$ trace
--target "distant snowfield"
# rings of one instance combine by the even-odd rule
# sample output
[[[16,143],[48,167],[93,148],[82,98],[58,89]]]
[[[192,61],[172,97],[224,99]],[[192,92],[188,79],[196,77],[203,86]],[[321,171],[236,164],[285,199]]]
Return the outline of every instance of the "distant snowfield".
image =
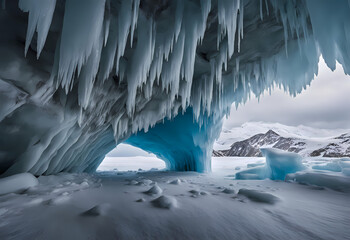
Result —
[[[130,166],[118,164],[119,171],[115,171],[112,161],[106,161],[100,169],[108,170],[91,174],[62,174],[38,177],[39,184],[23,192],[0,195],[0,239],[174,239],[297,239],[350,239],[350,230],[348,226],[350,219],[350,178],[345,174],[332,167],[333,159],[321,158],[306,158],[303,162],[307,168],[300,179],[294,174],[290,182],[266,180],[237,180],[233,177],[239,171],[264,164],[265,158],[243,158],[227,157],[213,158],[212,165],[213,173],[203,174],[192,172],[145,171],[120,171],[125,167],[142,168],[147,170],[145,163],[157,167],[157,159],[129,158]],[[321,166],[320,169],[313,169],[314,166]],[[322,180],[307,184],[316,179]],[[346,158],[345,164],[350,163]],[[301,178],[302,184],[297,183]]]
[[[165,166],[165,162],[156,157],[150,156],[151,157],[141,156],[134,156],[130,157],[105,157],[105,158],[98,168],[97,171],[111,171],[115,170],[122,171],[127,171],[129,170],[136,171],[140,169],[145,170],[150,170],[153,168],[159,169],[163,169],[167,166]]]

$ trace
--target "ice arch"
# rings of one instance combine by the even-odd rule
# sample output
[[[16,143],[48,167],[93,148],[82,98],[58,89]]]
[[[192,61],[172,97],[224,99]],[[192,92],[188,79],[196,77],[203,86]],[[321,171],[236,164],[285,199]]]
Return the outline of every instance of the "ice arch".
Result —
[[[228,113],[230,105],[244,103],[250,94],[260,95],[264,90],[277,86],[294,95],[302,91],[318,72],[317,64],[321,53],[330,69],[334,69],[336,61],[342,64],[346,74],[350,74],[350,6],[347,0],[198,0],[181,0],[55,0],[2,0],[0,18],[0,174],[9,175],[21,172],[31,172],[36,175],[56,173],[62,171],[93,171],[109,151],[117,144],[126,140],[154,152],[165,160],[171,169],[184,170],[209,171],[211,146],[219,131],[222,118]]]
[[[192,109],[188,109],[184,114],[180,114],[172,120],[166,120],[152,128],[146,133],[141,131],[132,136],[125,141],[127,143],[153,153],[159,158],[165,161],[167,168],[171,170],[190,171],[189,170],[202,172],[211,170],[211,163],[207,160],[211,158],[213,141],[219,136],[222,123],[221,121],[215,122],[210,118],[205,119],[202,125],[199,125],[193,118],[193,114]]]
[[[106,172],[112,171],[114,172],[119,171],[123,172],[124,171],[149,171],[147,170],[154,171],[167,169],[164,161],[156,156],[139,148],[123,142],[106,155],[101,163],[95,171],[102,172]]]

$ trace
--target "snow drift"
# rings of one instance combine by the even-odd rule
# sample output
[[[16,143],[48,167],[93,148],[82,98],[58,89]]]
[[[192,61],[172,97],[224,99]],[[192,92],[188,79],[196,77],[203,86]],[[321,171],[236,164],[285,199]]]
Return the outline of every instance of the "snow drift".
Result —
[[[350,6],[347,0],[332,1],[300,0],[202,0],[198,1],[142,0],[84,0],[49,0],[42,3],[35,0],[3,0],[0,12],[0,133],[0,173],[6,176],[27,171],[36,175],[51,174],[63,171],[74,172],[90,172],[95,170],[108,152],[118,144],[128,139],[129,143],[154,153],[163,159],[172,170],[210,171],[210,158],[213,142],[220,132],[222,118],[227,114],[232,103],[237,105],[245,102],[252,93],[257,96],[277,86],[294,95],[301,92],[311,81],[318,70],[318,63],[321,53],[330,69],[335,69],[336,60],[342,65],[346,74],[350,74]]]
[[[16,174],[8,177],[2,178],[0,178],[0,195],[11,193],[16,193],[24,191],[30,188],[35,186],[39,183],[36,177],[29,173],[23,173],[19,174]]]

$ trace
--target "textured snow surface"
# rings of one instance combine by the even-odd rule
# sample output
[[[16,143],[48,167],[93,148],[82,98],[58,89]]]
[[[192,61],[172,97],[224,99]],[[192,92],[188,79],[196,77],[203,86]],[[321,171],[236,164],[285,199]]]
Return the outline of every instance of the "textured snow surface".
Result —
[[[4,1],[0,14],[0,136],[0,172],[7,176],[18,173],[29,172],[35,175],[50,174],[61,172],[94,172],[106,154],[118,144],[129,138],[132,144],[155,154],[164,160],[170,169],[184,170],[209,171],[212,146],[220,131],[222,119],[228,112],[232,103],[238,105],[245,102],[252,93],[257,96],[278,86],[293,96],[300,93],[311,81],[318,72],[318,62],[321,54],[330,68],[335,69],[336,60],[342,65],[346,74],[350,74],[350,6],[347,0],[330,1],[298,0],[203,0],[199,1],[107,0],[66,0],[48,0],[43,2],[34,0]]]
[[[130,172],[120,171],[100,172],[96,174],[71,174],[61,173],[57,175],[39,177],[39,184],[22,193],[0,195],[0,239],[163,239],[208,239],[227,240],[236,238],[249,240],[260,239],[266,240],[295,239],[321,239],[334,240],[350,238],[350,230],[348,226],[350,220],[349,193],[345,187],[350,184],[349,178],[338,172],[312,170],[311,166],[320,162],[327,163],[333,160],[325,158],[309,158],[304,160],[311,168],[297,174],[290,174],[288,181],[256,180],[238,180],[233,177],[236,166],[246,170],[248,164],[259,162],[263,158],[235,158],[222,157],[213,159],[212,174],[203,174],[192,172],[176,172],[164,171],[156,172],[134,171]],[[163,191],[160,195],[148,195],[143,193],[156,183]],[[181,180],[181,185],[170,184],[175,180]],[[235,190],[229,194],[222,191],[226,189]],[[318,175],[322,177],[312,177]]]

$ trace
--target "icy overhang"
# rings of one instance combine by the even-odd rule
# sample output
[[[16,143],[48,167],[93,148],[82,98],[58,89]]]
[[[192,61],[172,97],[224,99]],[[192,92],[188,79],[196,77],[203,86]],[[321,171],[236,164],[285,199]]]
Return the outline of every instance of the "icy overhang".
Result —
[[[318,70],[318,61],[321,53],[330,69],[334,69],[336,61],[342,64],[346,74],[350,74],[350,6],[347,0],[332,1],[328,0],[177,0],[98,0],[49,0],[45,1],[29,0],[2,0],[3,8],[0,12],[0,135],[0,173],[7,175],[22,172],[31,172],[37,175],[56,173],[62,171],[94,171],[106,153],[119,143],[131,137],[133,144],[157,153],[176,170],[209,171],[211,150],[214,139],[219,135],[222,119],[233,102],[237,105],[246,101],[251,94],[259,95],[278,86],[293,95],[301,92],[311,81]],[[171,125],[174,131],[164,131],[164,125]],[[178,143],[175,148],[175,139],[187,139]],[[159,147],[149,147],[149,142]],[[186,126],[177,123],[185,121]],[[166,145],[170,149],[160,149]]]

